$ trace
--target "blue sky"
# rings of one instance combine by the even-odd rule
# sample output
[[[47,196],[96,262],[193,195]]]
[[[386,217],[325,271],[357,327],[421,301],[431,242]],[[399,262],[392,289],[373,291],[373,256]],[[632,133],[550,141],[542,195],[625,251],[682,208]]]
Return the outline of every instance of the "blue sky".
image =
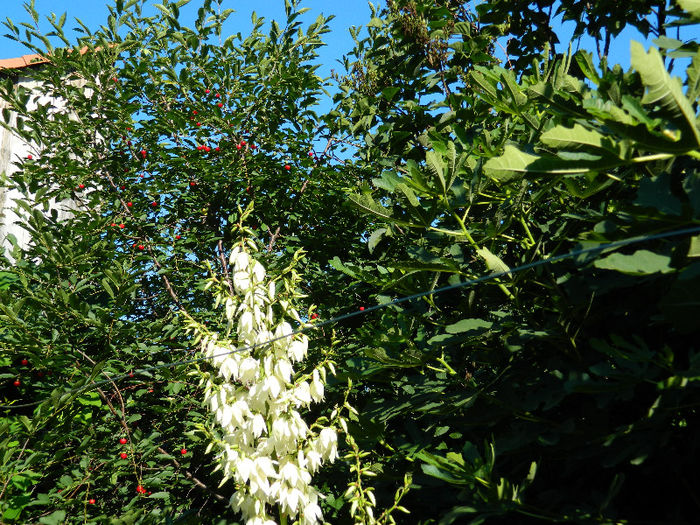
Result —
[[[329,75],[331,69],[340,70],[337,60],[353,47],[348,28],[353,25],[360,26],[370,20],[370,9],[366,0],[346,0],[340,1],[318,0],[304,0],[301,7],[309,7],[310,11],[302,18],[302,22],[311,23],[320,14],[337,16],[330,24],[332,31],[323,37],[327,45],[321,52],[320,61],[323,65],[320,74]],[[65,29],[70,38],[70,29],[77,26],[73,18],[78,17],[88,28],[95,29],[106,22],[108,13],[107,2],[98,0],[36,0],[35,9],[44,17],[54,12],[58,15],[67,12]],[[284,0],[224,0],[223,8],[232,8],[237,11],[230,16],[226,27],[232,33],[241,32],[243,36],[247,35],[252,27],[250,14],[254,11],[260,16],[281,21],[285,20]],[[31,22],[31,18],[23,8],[24,0],[1,0],[0,20],[4,21],[9,17],[16,26],[20,22]],[[31,53],[19,43],[0,37],[0,58],[9,58]],[[201,4],[201,0],[193,0],[181,10],[181,21],[190,26],[196,15],[196,10]],[[47,32],[51,30],[49,23],[42,23],[41,28]],[[152,7],[144,14],[154,14],[158,11]],[[8,32],[3,25],[0,29],[0,34],[4,35]],[[153,6],[157,1],[148,1],[148,5]]]
[[[337,60],[352,48],[352,40],[349,35],[348,28],[353,25],[358,26],[366,24],[370,18],[370,9],[366,0],[303,0],[302,5],[311,9],[302,19],[311,23],[320,13],[337,15],[331,23],[332,32],[324,36],[327,46],[322,50],[320,58],[322,75],[328,75],[333,68],[339,69]],[[77,15],[89,28],[96,28],[106,20],[108,11],[105,2],[93,0],[36,0],[36,9],[42,15],[67,12],[66,30],[78,25],[72,21]],[[231,7],[237,11],[229,19],[228,29],[232,32],[240,31],[243,35],[247,34],[251,26],[250,15],[253,11],[268,19],[284,20],[284,0],[223,0],[224,8]],[[620,63],[626,70],[629,66],[629,41],[633,39],[641,41],[648,47],[652,45],[651,41],[646,41],[633,29],[627,29],[612,43],[610,57],[610,63]],[[8,17],[16,24],[30,21],[30,17],[23,8],[24,0],[2,0],[1,21]],[[17,43],[0,37],[0,58],[8,58],[28,54],[27,50]],[[557,52],[565,52],[574,26],[573,21],[557,27],[561,43]],[[193,0],[182,11],[182,17],[186,24],[193,19],[201,0]],[[581,46],[594,52],[592,39],[584,40]],[[52,28],[45,21],[41,26],[46,32]],[[152,7],[157,1],[153,0],[146,3]],[[503,54],[498,49],[496,54],[502,58]],[[156,13],[155,8],[151,7],[149,12]],[[0,34],[6,33],[2,27]]]

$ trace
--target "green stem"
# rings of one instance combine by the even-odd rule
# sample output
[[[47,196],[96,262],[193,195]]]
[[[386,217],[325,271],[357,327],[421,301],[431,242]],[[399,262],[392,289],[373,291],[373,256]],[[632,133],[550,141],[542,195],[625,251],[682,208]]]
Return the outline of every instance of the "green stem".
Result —
[[[519,218],[521,225],[522,225],[531,244],[529,245],[534,246],[536,243],[527,224],[522,216],[519,217]]]
[[[651,161],[668,159],[677,156],[673,154],[663,153],[659,153],[655,154],[638,157],[631,159],[632,162],[637,163],[649,162]],[[692,156],[691,152],[688,154]]]
[[[445,361],[444,356],[444,355],[436,359],[436,361],[443,365],[447,370],[450,375],[457,375],[457,372]]]
[[[446,194],[444,194],[443,197],[445,204],[446,209],[449,211],[459,224],[464,236],[465,236],[471,245],[477,250],[481,247],[477,244],[466,228],[465,222],[461,219],[457,213],[452,209],[447,198]],[[496,284],[510,300],[515,300],[515,297],[505,285],[501,283]]]

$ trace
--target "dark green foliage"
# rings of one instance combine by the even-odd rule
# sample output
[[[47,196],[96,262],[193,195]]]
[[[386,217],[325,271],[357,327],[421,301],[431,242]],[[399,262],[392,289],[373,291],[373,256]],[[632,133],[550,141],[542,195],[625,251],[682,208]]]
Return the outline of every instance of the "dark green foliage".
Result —
[[[313,109],[324,88],[312,65],[327,19],[299,32],[298,11],[288,4],[288,21],[263,35],[260,21],[249,38],[218,38],[222,16],[205,0],[192,30],[178,22],[178,3],[164,2],[157,18],[142,18],[138,2],[116,2],[107,25],[78,44],[91,48],[84,55],[54,49],[53,65],[35,71],[46,93],[68,100],[70,112],[50,115],[51,107],[26,110],[30,95],[5,83],[0,95],[25,121],[18,131],[40,151],[9,183],[44,203],[73,197],[80,205],[67,220],[26,208],[34,244],[0,271],[0,378],[3,403],[19,406],[0,415],[2,520],[9,522],[230,523],[236,522],[198,429],[207,422],[199,389],[178,360],[191,358],[193,345],[182,334],[177,311],[184,310],[215,327],[221,320],[203,289],[204,260],[219,265],[239,231],[239,208],[255,202],[251,219],[271,272],[284,268],[297,248],[306,250],[304,291],[322,319],[497,272],[495,279],[375,310],[317,333],[316,345],[332,343],[339,369],[319,413],[347,401],[359,411],[351,417],[346,457],[314,478],[327,497],[323,514],[331,523],[371,522],[366,514],[352,520],[347,489],[356,479],[356,462],[376,475],[361,480],[376,489],[378,522],[384,524],[407,472],[414,480],[393,519],[406,524],[572,522],[689,523],[696,521],[697,408],[699,403],[700,233],[645,238],[700,225],[700,133],[698,122],[700,56],[695,42],[662,41],[662,53],[632,44],[630,71],[595,63],[590,52],[552,57],[554,3],[486,2],[472,11],[463,1],[394,0],[374,11],[365,36],[347,57],[334,110],[318,118]],[[605,47],[628,24],[655,35],[691,19],[662,2],[603,3],[560,2],[557,10]],[[509,273],[512,268],[625,239],[636,241]],[[500,35],[512,35],[508,68],[500,67],[492,54]],[[681,79],[670,76],[664,60],[676,56],[692,57]],[[129,371],[156,365],[160,368],[129,378]],[[320,137],[328,147],[307,155]],[[139,483],[153,494],[136,494]]]
[[[693,462],[697,461],[697,344],[697,238],[692,238],[687,234],[565,260],[386,310],[357,332],[357,345],[348,374],[362,385],[355,403],[361,413],[357,435],[366,436],[378,463],[414,471],[411,523],[520,522],[526,521],[693,522],[695,514]],[[379,303],[395,298],[596,245],[698,225],[695,186],[700,177],[696,76],[700,56],[694,56],[682,82],[669,76],[658,52],[631,45],[633,71],[596,67],[585,51],[553,61],[546,55],[546,26],[533,32],[511,20],[523,58],[545,53],[527,72],[474,62],[455,50],[445,62],[468,73],[441,95],[436,88],[428,106],[412,107],[410,98],[434,83],[431,73],[413,76],[413,92],[387,106],[377,89],[374,121],[369,121],[360,167],[384,166],[384,171],[349,193],[350,203],[373,219],[364,261],[337,259],[333,264],[356,283],[374,286]],[[359,42],[348,71],[381,69],[403,42],[383,35],[400,34],[405,24],[399,13],[422,12],[427,26],[441,16],[421,2],[394,2],[379,16],[385,29]],[[512,3],[479,5],[481,21],[500,21],[498,9],[515,9],[524,24],[538,13]],[[615,14],[642,27],[647,7]],[[391,130],[395,110],[414,127],[400,135]],[[368,93],[359,89],[340,106],[350,108],[367,101]],[[444,4],[454,17],[465,15],[460,3]],[[607,17],[603,26],[614,36],[621,27]],[[588,13],[600,21],[609,4]],[[358,78],[353,74],[345,80],[350,93]],[[575,6],[562,2],[560,9],[570,14]],[[358,126],[347,113],[349,133]],[[375,90],[371,81],[364,81],[363,90]]]

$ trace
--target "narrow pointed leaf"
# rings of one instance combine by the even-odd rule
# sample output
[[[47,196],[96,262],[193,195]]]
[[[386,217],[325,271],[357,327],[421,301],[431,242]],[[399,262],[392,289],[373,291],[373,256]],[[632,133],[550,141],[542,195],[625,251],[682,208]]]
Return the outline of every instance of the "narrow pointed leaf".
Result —
[[[540,138],[543,143],[556,149],[577,150],[592,148],[606,151],[619,156],[620,152],[619,146],[609,138],[596,131],[585,128],[579,124],[575,124],[573,128],[558,125],[544,133]]]
[[[488,268],[494,273],[500,273],[509,272],[510,270],[509,266],[504,263],[501,259],[485,247],[476,249],[478,255],[483,258]]]
[[[642,44],[634,41],[631,44],[631,66],[638,71],[644,83],[648,90],[643,99],[643,103],[659,103],[672,115],[676,118],[675,123],[687,133],[692,134],[694,141],[693,148],[700,147],[700,134],[696,125],[696,116],[691,104],[685,96],[680,79],[675,77],[671,78],[658,51],[654,48],[649,49],[649,53],[645,53]]]

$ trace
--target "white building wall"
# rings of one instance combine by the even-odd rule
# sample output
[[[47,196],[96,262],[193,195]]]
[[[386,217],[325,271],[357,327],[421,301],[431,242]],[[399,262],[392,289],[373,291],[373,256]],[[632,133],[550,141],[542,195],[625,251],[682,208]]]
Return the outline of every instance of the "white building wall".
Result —
[[[18,224],[20,212],[16,203],[25,198],[19,191],[5,186],[0,179],[0,252],[7,254],[12,246],[8,239],[8,235],[13,234],[21,248],[26,248],[32,240],[29,233]],[[0,173],[4,173],[9,179],[20,170],[19,163],[31,154],[34,159],[38,159],[40,154],[35,145],[26,143],[23,139],[4,127],[0,127]],[[39,104],[44,105],[49,104],[52,109],[60,111],[65,108],[65,101],[44,96],[37,96],[38,82],[27,76],[21,76],[16,80],[16,84],[36,93],[28,100],[27,107],[30,111],[36,108]],[[69,200],[58,203],[52,201],[49,207],[57,210],[59,220],[70,216],[71,210],[75,208],[75,203]],[[11,111],[11,127],[16,121],[16,114]],[[6,107],[6,102],[0,99],[0,111]]]

